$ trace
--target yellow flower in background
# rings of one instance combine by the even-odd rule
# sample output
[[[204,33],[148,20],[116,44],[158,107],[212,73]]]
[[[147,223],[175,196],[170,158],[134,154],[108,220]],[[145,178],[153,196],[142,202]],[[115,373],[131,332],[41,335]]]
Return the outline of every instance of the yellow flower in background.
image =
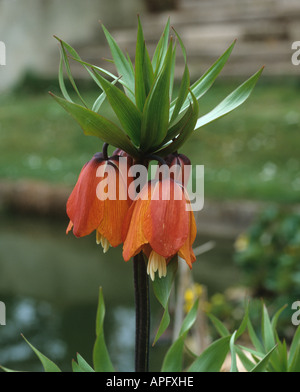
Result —
[[[195,301],[203,295],[204,290],[203,286],[197,283],[195,283],[185,291],[184,298],[185,301],[184,306],[184,310],[187,314],[190,311]]]
[[[243,234],[241,234],[236,240],[234,244],[234,247],[237,252],[241,252],[246,250],[248,248],[249,244],[249,237],[247,235]]]

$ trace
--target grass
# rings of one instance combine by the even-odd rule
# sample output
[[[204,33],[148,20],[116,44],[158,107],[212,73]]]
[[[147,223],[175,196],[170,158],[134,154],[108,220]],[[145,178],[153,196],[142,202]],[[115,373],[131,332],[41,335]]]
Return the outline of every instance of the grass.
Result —
[[[278,80],[273,82],[260,81],[248,101],[234,112],[223,118],[203,128],[192,136],[182,150],[191,158],[193,164],[205,164],[205,197],[219,199],[252,199],[282,202],[297,202],[300,198],[300,157],[299,153],[300,139],[299,85],[288,80],[282,81]],[[18,179],[28,178],[73,185],[83,164],[96,152],[100,150],[102,145],[101,140],[91,137],[85,137],[77,124],[46,92],[20,93],[0,97],[0,178]],[[204,115],[227,95],[239,83],[223,82],[215,85],[200,101],[200,110]],[[91,99],[96,97],[96,91],[87,91],[86,95]]]

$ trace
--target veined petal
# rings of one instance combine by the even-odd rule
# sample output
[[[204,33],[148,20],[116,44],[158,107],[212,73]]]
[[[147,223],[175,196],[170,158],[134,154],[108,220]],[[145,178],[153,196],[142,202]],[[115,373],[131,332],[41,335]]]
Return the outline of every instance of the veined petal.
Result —
[[[143,230],[143,226],[144,216],[149,206],[151,198],[151,186],[147,184],[140,193],[134,201],[129,210],[124,221],[123,228],[123,238],[124,242],[123,249],[123,257],[126,262],[132,257],[139,253],[144,245],[148,243],[148,241],[144,234]]]
[[[173,181],[168,179],[168,180],[157,181],[154,189],[149,207],[145,215],[143,226],[143,230],[146,238],[154,251],[165,258],[170,257],[177,253],[179,249],[183,246],[189,235],[189,214],[186,210],[186,200],[182,189],[178,184]]]
[[[192,268],[192,263],[195,262],[196,258],[193,251],[192,246],[193,242],[195,241],[197,230],[196,224],[194,216],[193,211],[189,211],[189,227],[190,227],[189,231],[189,235],[183,246],[180,248],[178,253],[180,257],[184,259],[186,261],[190,268]]]
[[[73,223],[73,232],[76,237],[81,237],[89,234],[97,228],[103,216],[103,204],[97,197],[96,190],[99,180],[96,176],[96,173],[99,166],[103,164],[103,160],[100,154],[96,154],[83,168],[80,174],[77,182],[67,202],[67,213],[70,219]]]

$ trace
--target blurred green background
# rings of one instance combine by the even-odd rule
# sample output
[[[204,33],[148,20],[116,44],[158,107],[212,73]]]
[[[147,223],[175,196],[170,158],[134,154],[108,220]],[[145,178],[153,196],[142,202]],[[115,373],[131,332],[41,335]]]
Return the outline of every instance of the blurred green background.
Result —
[[[68,222],[64,210],[64,203],[84,163],[101,149],[101,142],[92,137],[85,137],[79,127],[48,94],[48,90],[59,94],[57,79],[59,52],[53,33],[74,46],[83,59],[98,65],[111,65],[102,59],[110,56],[98,20],[102,21],[123,48],[133,55],[136,30],[136,13],[140,13],[150,50],[159,37],[169,16],[186,45],[192,80],[199,77],[221,55],[234,39],[239,38],[231,58],[213,87],[199,102],[201,114],[205,114],[262,65],[266,66],[264,73],[248,101],[234,112],[195,133],[182,150],[194,163],[205,165],[205,208],[197,214],[198,234],[196,246],[213,239],[216,247],[199,257],[193,269],[194,280],[207,287],[209,300],[221,319],[240,316],[224,293],[233,286],[247,287],[255,297],[257,281],[273,282],[272,293],[267,296],[270,304],[281,304],[280,297],[289,307],[300,294],[299,279],[283,294],[273,275],[274,265],[280,265],[280,275],[288,278],[299,272],[299,234],[294,236],[292,245],[297,248],[291,263],[285,254],[286,242],[279,240],[280,248],[273,245],[281,235],[268,232],[269,228],[254,222],[270,207],[297,217],[299,213],[300,185],[300,114],[299,110],[300,68],[291,63],[291,44],[299,35],[300,6],[296,3],[284,6],[275,0],[263,1],[230,0],[226,5],[220,0],[158,2],[158,10],[154,1],[94,1],[52,1],[33,0],[9,2],[0,0],[0,38],[6,45],[6,65],[0,68],[0,300],[5,302],[7,310],[7,326],[0,326],[0,365],[27,370],[41,369],[38,362],[21,338],[21,332],[43,352],[57,362],[65,370],[71,370],[71,359],[79,352],[91,363],[98,286],[103,286],[108,311],[106,322],[108,347],[113,353],[112,359],[120,371],[133,369],[134,337],[134,301],[131,263],[123,263],[120,249],[112,249],[104,256],[92,236],[78,240],[71,235],[65,237],[65,229]],[[75,63],[74,74],[83,95],[92,102],[100,93]],[[157,371],[170,338],[167,333],[151,354],[152,368]],[[259,247],[259,252],[248,258],[249,252],[242,256],[234,246],[237,237],[246,231],[250,251]],[[152,335],[158,324],[160,313],[159,307],[153,298]],[[288,337],[292,328],[288,314],[283,332]],[[299,233],[299,218],[290,218],[293,222],[293,233]],[[183,62],[180,56],[176,80],[180,80]],[[221,302],[214,303],[215,293],[223,293]],[[260,227],[259,234],[253,235],[254,228]],[[272,220],[278,222],[278,215],[274,212]],[[255,268],[261,262],[265,268]],[[265,241],[268,236],[276,240]],[[245,298],[241,293],[239,303]]]

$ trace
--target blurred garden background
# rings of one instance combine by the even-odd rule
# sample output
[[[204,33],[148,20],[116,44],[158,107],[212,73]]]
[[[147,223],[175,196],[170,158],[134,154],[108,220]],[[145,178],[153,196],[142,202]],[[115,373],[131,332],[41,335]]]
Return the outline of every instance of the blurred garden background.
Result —
[[[134,55],[138,12],[143,23],[145,37],[150,53],[161,34],[168,18],[185,43],[192,80],[200,77],[217,59],[236,38],[237,43],[229,60],[211,90],[199,101],[201,114],[205,114],[242,82],[264,65],[265,70],[249,100],[233,113],[205,127],[191,138],[182,151],[187,154],[193,163],[205,165],[205,206],[196,216],[198,229],[197,246],[210,242],[210,250],[199,256],[193,268],[193,280],[207,290],[206,307],[228,323],[230,328],[242,317],[241,310],[245,297],[254,297],[252,312],[256,312],[255,298],[264,298],[271,310],[287,304],[282,323],[282,334],[288,341],[295,329],[290,320],[292,303],[300,297],[300,67],[292,64],[292,43],[300,40],[300,4],[298,0],[125,0],[63,0],[0,0],[0,39],[6,45],[6,65],[0,66],[0,301],[5,302],[7,310],[6,326],[0,326],[0,365],[25,370],[39,370],[40,365],[21,337],[20,332],[45,354],[53,359],[65,370],[71,370],[70,359],[78,352],[90,361],[95,334],[95,317],[99,285],[103,287],[107,307],[106,332],[108,346],[117,369],[132,370],[134,358],[134,309],[132,265],[121,260],[121,249],[112,249],[104,255],[91,236],[79,240],[64,234],[68,221],[65,211],[65,203],[82,167],[103,146],[92,137],[84,137],[80,128],[49,95],[48,90],[60,95],[58,82],[59,50],[55,35],[72,45],[85,61],[113,70],[113,65],[106,60],[110,55],[99,21],[107,27],[118,43],[130,56]],[[100,92],[79,64],[72,64],[72,71],[81,91],[88,100],[94,100]],[[166,333],[151,353],[152,369],[159,370],[161,358],[172,336]],[[153,335],[158,324],[160,308],[153,298],[154,315],[152,322]],[[179,82],[185,64],[178,51],[178,66],[175,76]]]

